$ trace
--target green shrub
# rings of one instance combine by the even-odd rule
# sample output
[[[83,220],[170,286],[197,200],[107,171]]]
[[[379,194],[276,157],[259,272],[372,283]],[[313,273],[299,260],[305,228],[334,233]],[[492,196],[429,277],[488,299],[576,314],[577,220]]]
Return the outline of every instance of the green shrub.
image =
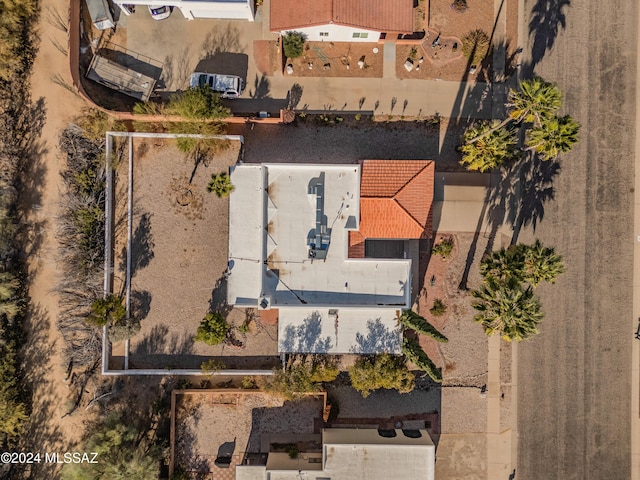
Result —
[[[289,458],[294,459],[298,458],[299,454],[299,450],[296,444],[288,444],[285,448],[285,452],[288,454]]]
[[[126,319],[114,325],[108,326],[108,335],[109,339],[112,343],[116,343],[133,337],[139,333],[141,329],[141,324],[137,319],[131,318],[130,319]]]
[[[312,369],[311,380],[318,383],[328,383],[334,381],[337,377],[339,375],[340,371],[337,365],[327,363],[325,364],[316,366]]]
[[[290,367],[284,371],[280,369],[275,370],[273,376],[265,380],[264,389],[273,394],[289,400],[296,400],[302,398],[305,393],[320,391],[320,384],[312,381],[312,366],[304,364],[298,364]]]
[[[443,258],[448,258],[452,252],[454,244],[453,238],[451,237],[444,238],[437,244],[432,248],[432,254],[439,255]]]
[[[462,51],[464,56],[470,60],[471,65],[479,65],[486,56],[489,50],[489,36],[482,30],[478,29],[468,32],[462,39]]]
[[[283,38],[283,50],[286,58],[295,58],[299,57],[303,54],[304,50],[305,37],[302,33],[296,32],[287,32]]]
[[[258,388],[257,383],[254,377],[252,376],[244,376],[241,382],[241,388],[246,389],[254,389]]]
[[[447,306],[439,299],[435,299],[434,302],[433,306],[429,310],[432,315],[437,316],[441,316],[445,314],[447,309]]]
[[[419,369],[424,371],[431,379],[438,383],[442,382],[442,375],[440,369],[437,368],[433,362],[423,350],[417,341],[405,338],[403,342],[403,352],[407,359],[416,365]]]
[[[197,330],[195,340],[203,342],[209,345],[216,345],[222,342],[226,337],[230,329],[230,327],[223,316],[219,313],[209,313],[205,316]]]
[[[101,327],[108,324],[111,325],[116,325],[126,318],[126,310],[120,297],[111,293],[104,298],[98,298],[92,303],[90,313],[86,320],[89,324]]]
[[[224,369],[226,365],[220,359],[213,358],[206,361],[201,364],[201,369],[202,373],[210,375],[215,372]]]
[[[172,96],[165,110],[167,114],[180,116],[186,119],[199,120],[204,120],[221,119],[229,117],[231,113],[230,109],[222,105],[220,100],[220,96],[209,88],[201,87],[196,88],[192,88]]]
[[[224,172],[217,174],[212,174],[211,179],[207,187],[208,191],[216,194],[220,198],[224,197],[228,197],[235,187],[231,183],[230,178],[228,174]],[[248,330],[248,323],[247,328]]]
[[[415,377],[408,369],[405,362],[401,357],[384,354],[368,357],[362,357],[358,359],[352,367],[348,370],[352,386],[361,393],[363,397],[367,397],[372,391],[380,389],[394,389],[401,393],[407,393],[413,390],[415,386]]]
[[[412,329],[421,334],[429,336],[440,343],[444,343],[448,342],[448,338],[441,333],[424,318],[411,310],[405,310],[400,317],[400,322],[407,327]]]

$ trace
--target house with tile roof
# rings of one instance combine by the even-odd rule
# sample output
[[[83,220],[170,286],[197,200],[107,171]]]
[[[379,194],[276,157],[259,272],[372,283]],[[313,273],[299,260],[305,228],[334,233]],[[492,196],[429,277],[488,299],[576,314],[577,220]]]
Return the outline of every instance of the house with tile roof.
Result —
[[[413,0],[272,0],[270,7],[270,31],[284,33],[291,31],[303,33],[308,41],[351,42],[378,42],[382,33],[395,35],[402,34],[411,34],[413,30]]]
[[[278,310],[278,344],[280,353],[401,353],[401,332],[397,319],[401,311],[411,307],[411,287],[418,269],[416,255],[366,255],[366,245],[359,251],[359,245],[371,240],[430,238],[431,234],[431,209],[433,197],[433,161],[383,161],[373,160],[354,165],[265,164],[259,165],[238,165],[232,170],[231,180],[235,187],[230,197],[229,216],[229,260],[227,300],[230,305],[256,308],[261,311]]]

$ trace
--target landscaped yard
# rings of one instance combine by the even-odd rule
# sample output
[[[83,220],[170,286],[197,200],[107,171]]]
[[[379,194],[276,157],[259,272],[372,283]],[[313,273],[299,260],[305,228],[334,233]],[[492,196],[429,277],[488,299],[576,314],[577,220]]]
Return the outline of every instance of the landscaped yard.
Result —
[[[310,437],[314,432],[314,420],[322,418],[324,404],[322,396],[310,396],[296,402],[285,401],[257,391],[204,391],[200,392],[189,391],[176,394],[175,426],[175,463],[177,468],[187,471],[205,473],[212,472],[213,478],[219,478],[229,472],[234,479],[235,465],[240,464],[247,454],[269,453],[271,442],[283,443],[294,435],[305,435]],[[225,457],[231,460],[230,469],[220,468],[214,465],[216,457]]]
[[[495,19],[493,7],[479,0],[467,0],[468,9],[462,12],[452,8],[451,0],[431,0],[430,5],[427,34],[420,44],[411,45],[397,44],[396,69],[398,78],[415,79],[436,79],[460,81],[469,70],[471,63],[462,53],[462,39],[468,33],[479,28],[490,37],[494,29]],[[515,60],[514,52],[517,48],[517,30],[518,6],[517,1],[505,2],[507,28],[506,32],[507,70]],[[474,73],[469,73],[466,81],[490,81],[492,59],[490,54],[484,61],[477,65]],[[409,58],[414,64],[410,72],[405,67],[405,63]]]
[[[323,42],[306,42],[304,48],[304,52],[302,56],[288,61],[283,68],[288,76],[287,65],[291,65],[293,71],[289,76],[312,77],[352,77],[381,78],[383,73],[383,46],[376,43]]]
[[[206,190],[212,174],[224,172],[238,160],[240,142],[231,143],[228,149],[198,163],[177,149],[173,139],[146,138],[134,140],[132,213],[131,313],[141,320],[141,331],[131,339],[129,368],[186,368],[199,369],[203,361],[212,356],[225,356],[224,363],[227,368],[271,368],[276,362],[276,326],[264,326],[253,320],[247,323],[248,329],[240,328],[251,316],[251,312],[229,307],[226,303],[226,284],[224,274],[227,267],[228,245],[228,200]],[[216,346],[209,346],[193,339],[200,322],[208,311],[221,312],[232,326],[232,340]],[[115,292],[125,292],[126,252],[126,224],[116,227],[115,252]],[[125,209],[128,162],[125,155],[117,170],[116,191],[120,195],[119,210]],[[124,355],[124,343],[114,345],[113,354],[117,357]],[[124,218],[121,212],[116,218]]]

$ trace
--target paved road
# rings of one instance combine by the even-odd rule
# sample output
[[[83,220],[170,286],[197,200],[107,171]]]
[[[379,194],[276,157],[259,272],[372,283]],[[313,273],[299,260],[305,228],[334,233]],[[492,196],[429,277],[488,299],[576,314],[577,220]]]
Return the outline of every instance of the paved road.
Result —
[[[529,47],[538,61],[535,71],[543,77],[557,82],[566,94],[566,109],[582,123],[582,140],[576,151],[562,159],[560,172],[555,179],[555,199],[545,204],[544,220],[534,234],[564,255],[568,271],[556,286],[539,288],[547,317],[540,336],[519,348],[519,370],[518,425],[520,434],[517,479],[604,479],[631,479],[631,438],[630,419],[632,326],[633,198],[634,165],[637,2],[625,0],[600,1],[524,0],[526,12],[532,12],[535,6],[565,3],[566,29],[560,31],[551,50],[542,57],[555,29],[548,25],[531,38]],[[520,240],[530,241],[534,236],[530,229],[521,232]],[[537,16],[527,13],[528,20]]]

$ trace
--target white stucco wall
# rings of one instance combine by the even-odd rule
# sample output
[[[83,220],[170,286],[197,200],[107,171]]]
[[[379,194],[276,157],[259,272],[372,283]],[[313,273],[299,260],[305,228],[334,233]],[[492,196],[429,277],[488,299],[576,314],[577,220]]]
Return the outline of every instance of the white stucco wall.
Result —
[[[307,41],[343,42],[377,42],[380,36],[380,32],[365,29],[332,24],[302,28],[298,28],[293,31],[304,33],[307,37]],[[354,38],[353,33],[368,34],[366,38]],[[321,36],[320,32],[328,33],[328,36]],[[286,33],[286,30],[280,33]]]
[[[254,21],[253,4],[253,0],[202,0],[198,1],[180,0],[113,0],[114,4],[119,6],[126,5],[136,5],[144,9],[147,5],[156,6],[172,6],[176,9],[179,9],[186,19],[191,20],[200,18],[241,19],[250,21]],[[126,8],[123,8],[123,13],[128,14]]]

